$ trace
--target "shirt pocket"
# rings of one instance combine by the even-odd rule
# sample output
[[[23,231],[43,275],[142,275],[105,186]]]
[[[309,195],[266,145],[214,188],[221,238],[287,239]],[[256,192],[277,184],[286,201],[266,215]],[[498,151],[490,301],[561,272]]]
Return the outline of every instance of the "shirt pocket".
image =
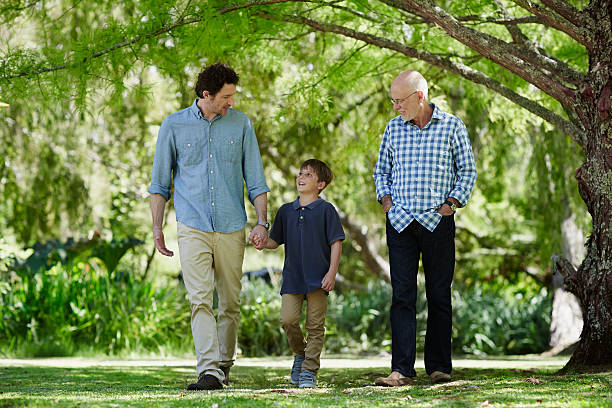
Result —
[[[221,160],[234,163],[242,161],[242,140],[237,137],[232,136],[224,140],[219,151],[219,155]]]
[[[203,154],[202,150],[197,141],[193,140],[183,140],[177,144],[177,151],[178,155],[177,160],[180,165],[189,166],[196,165],[201,163]]]

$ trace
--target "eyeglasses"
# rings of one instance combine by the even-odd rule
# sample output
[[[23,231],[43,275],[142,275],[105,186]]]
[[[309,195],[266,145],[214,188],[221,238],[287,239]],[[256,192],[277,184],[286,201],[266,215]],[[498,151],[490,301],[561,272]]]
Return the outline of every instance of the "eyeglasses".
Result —
[[[412,96],[414,94],[418,92],[418,90],[415,91],[406,97],[404,98],[398,99],[390,98],[390,100],[394,105],[396,104],[400,105],[401,104],[406,100]]]

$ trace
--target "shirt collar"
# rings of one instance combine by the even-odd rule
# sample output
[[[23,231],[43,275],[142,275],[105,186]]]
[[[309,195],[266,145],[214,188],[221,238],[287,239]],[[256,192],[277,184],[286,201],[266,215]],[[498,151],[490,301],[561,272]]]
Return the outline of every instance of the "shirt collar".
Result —
[[[299,197],[292,203],[293,209],[297,209],[296,210],[302,207],[305,207],[309,209],[314,209],[324,201],[323,199],[319,198],[311,203],[305,206],[300,205],[299,201]]]
[[[433,109],[433,113],[429,123],[431,123],[435,118],[435,120],[439,120],[443,119],[444,115],[444,112],[440,109],[433,103],[429,102],[429,104],[432,108]],[[399,118],[404,124],[413,124],[415,123],[411,120],[407,121],[402,120],[400,115]]]
[[[197,98],[193,101],[195,102],[190,106],[191,111],[193,112],[196,117],[196,118],[201,119],[208,120],[207,118],[203,116],[198,106],[197,105],[199,98]],[[222,117],[223,116],[218,114],[211,120],[215,120],[218,118]]]

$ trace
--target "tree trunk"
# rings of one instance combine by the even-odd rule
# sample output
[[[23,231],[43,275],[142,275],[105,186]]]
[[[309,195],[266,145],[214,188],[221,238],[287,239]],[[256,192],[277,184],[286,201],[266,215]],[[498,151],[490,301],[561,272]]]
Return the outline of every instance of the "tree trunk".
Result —
[[[565,287],[578,298],[581,307],[584,323],[579,343],[564,371],[576,371],[595,366],[612,366],[612,118],[611,99],[612,81],[608,75],[606,86],[601,87],[587,87],[582,95],[589,98],[588,108],[583,111],[582,119],[588,132],[584,145],[586,161],[576,173],[580,193],[592,217],[593,230],[587,242],[587,251],[585,259],[576,271],[567,260],[556,259],[556,269],[566,270]],[[598,89],[602,90],[594,99],[592,89]],[[597,84],[595,79],[591,84]]]

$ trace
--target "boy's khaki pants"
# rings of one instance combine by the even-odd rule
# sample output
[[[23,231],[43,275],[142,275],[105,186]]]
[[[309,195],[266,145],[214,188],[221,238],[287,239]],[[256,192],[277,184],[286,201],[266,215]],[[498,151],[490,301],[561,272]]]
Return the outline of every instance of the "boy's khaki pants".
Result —
[[[237,332],[240,315],[240,299],[242,268],[245,244],[245,229],[230,233],[206,232],[178,223],[178,241],[182,273],[191,304],[191,325],[197,361],[196,368],[198,376],[202,373],[213,375],[223,382],[224,375],[220,368],[232,366],[236,357],[237,339]],[[216,285],[218,296],[218,318],[216,323],[213,313],[213,291]]]
[[[325,325],[324,327],[328,301],[328,296],[327,292],[320,288],[315,291],[306,295],[290,294],[282,294],[281,317],[281,324],[287,335],[289,345],[292,352],[297,355],[304,355],[305,359],[302,364],[302,370],[308,370],[316,374],[320,366],[320,356],[324,343]],[[302,309],[303,300],[307,300],[306,319],[305,325],[308,336],[306,340],[299,325]]]

